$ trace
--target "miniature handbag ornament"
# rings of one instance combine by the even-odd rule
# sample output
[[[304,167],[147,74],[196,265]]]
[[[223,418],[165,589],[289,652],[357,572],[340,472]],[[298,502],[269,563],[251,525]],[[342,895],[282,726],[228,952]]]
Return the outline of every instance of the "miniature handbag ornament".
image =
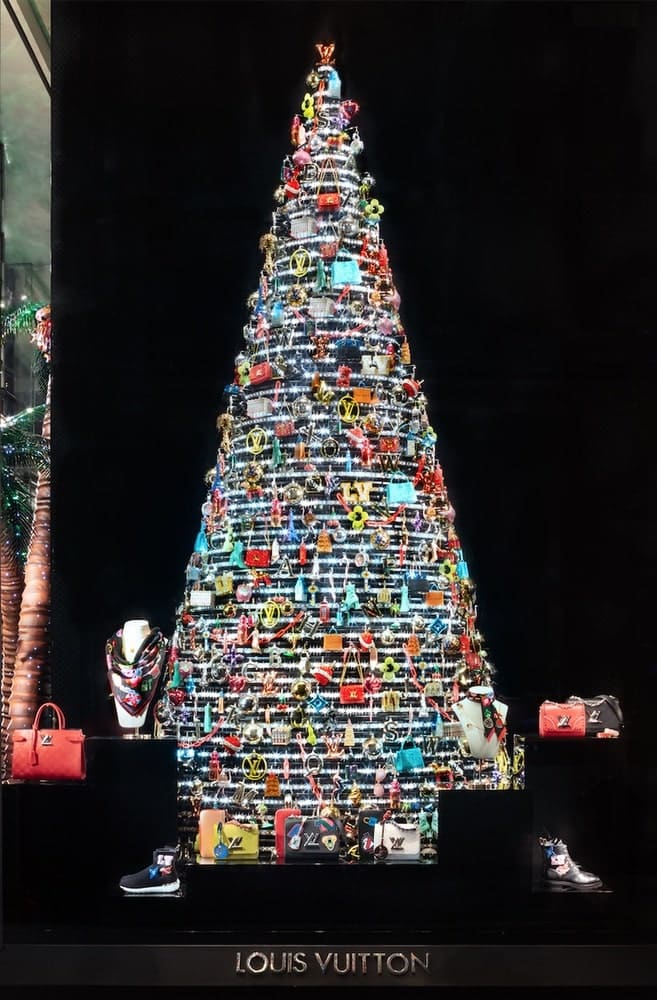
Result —
[[[365,681],[358,651],[355,646],[351,645],[343,654],[343,667],[339,685],[339,699],[341,704],[360,704],[365,702]],[[356,669],[359,679],[359,683],[345,683],[348,671],[352,664]]]

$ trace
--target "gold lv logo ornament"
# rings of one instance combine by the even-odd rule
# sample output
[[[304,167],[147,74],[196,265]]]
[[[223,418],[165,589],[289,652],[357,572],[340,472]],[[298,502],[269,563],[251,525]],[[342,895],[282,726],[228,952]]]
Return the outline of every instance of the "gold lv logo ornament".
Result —
[[[338,412],[341,419],[344,423],[354,423],[358,418],[360,414],[360,408],[358,404],[351,395],[345,395],[339,400],[338,407]]]
[[[281,609],[279,605],[272,601],[268,601],[259,609],[259,619],[262,625],[266,628],[272,628],[276,626],[280,618],[281,613]]]
[[[267,770],[267,766],[266,759],[261,754],[253,753],[246,756],[243,761],[242,770],[248,780],[253,781],[257,781],[264,778]]]
[[[257,426],[247,433],[246,442],[247,450],[252,454],[260,454],[264,450],[267,439],[267,434],[263,427]]]
[[[306,275],[310,267],[311,259],[309,251],[305,248],[301,247],[294,251],[290,258],[290,266],[293,274],[297,277],[302,277]]]

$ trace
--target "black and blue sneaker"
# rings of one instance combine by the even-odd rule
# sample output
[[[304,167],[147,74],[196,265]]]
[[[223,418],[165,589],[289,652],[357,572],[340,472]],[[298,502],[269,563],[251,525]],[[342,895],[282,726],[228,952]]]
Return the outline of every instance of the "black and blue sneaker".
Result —
[[[153,861],[151,865],[135,873],[122,876],[119,886],[124,892],[134,894],[155,894],[176,893],[180,887],[180,881],[176,869],[177,847],[166,846],[156,849],[153,853]]]

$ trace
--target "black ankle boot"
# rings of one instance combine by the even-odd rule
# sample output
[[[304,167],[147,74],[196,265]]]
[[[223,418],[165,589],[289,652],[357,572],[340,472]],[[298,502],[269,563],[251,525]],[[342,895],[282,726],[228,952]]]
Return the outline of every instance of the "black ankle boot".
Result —
[[[542,883],[542,888],[557,891],[561,890],[565,891],[590,890],[602,887],[602,881],[592,873],[584,871],[570,857],[567,845],[558,838],[546,837],[540,837],[539,841],[542,851],[543,860]]]

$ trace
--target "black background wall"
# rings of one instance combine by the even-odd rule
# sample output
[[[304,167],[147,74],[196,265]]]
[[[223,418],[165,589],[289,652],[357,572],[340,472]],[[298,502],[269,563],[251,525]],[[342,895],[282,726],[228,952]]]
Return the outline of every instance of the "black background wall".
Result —
[[[289,133],[319,41],[334,40],[344,95],[360,102],[361,166],[376,177],[375,193],[386,207],[382,228],[402,301],[401,312],[438,435],[438,452],[457,514],[457,525],[478,590],[480,624],[498,672],[498,695],[522,702],[529,717],[542,698],[613,691],[622,698],[634,736],[641,741],[657,682],[654,613],[657,556],[655,430],[657,219],[657,10],[650,4],[130,2],[55,2],[53,6],[53,268],[56,333],[53,367],[55,696],[97,736],[117,732],[105,681],[104,642],[127,618],[144,616],[170,634],[204,500],[204,473],[215,463],[216,421],[262,261],[257,240],[268,228]]]

